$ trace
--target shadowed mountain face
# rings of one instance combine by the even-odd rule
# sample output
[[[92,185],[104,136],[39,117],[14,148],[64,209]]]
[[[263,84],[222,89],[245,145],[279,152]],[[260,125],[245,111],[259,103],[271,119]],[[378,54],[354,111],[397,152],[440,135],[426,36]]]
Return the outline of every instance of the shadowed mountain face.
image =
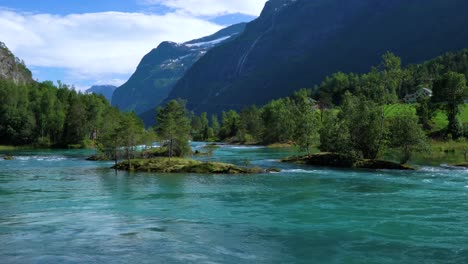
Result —
[[[167,100],[180,98],[188,100],[188,108],[198,113],[204,112],[215,113],[229,109],[240,109],[245,106],[253,104],[261,105],[272,99],[287,96],[297,89],[311,87],[321,82],[326,76],[338,71],[362,73],[369,70],[372,65],[377,65],[385,52],[390,51],[401,57],[404,63],[417,63],[437,56],[447,51],[456,50],[468,47],[468,17],[465,13],[468,8],[468,1],[462,0],[333,0],[270,0],[266,5],[260,17],[247,25],[245,31],[238,37],[211,50],[197,62],[173,88]]]
[[[112,100],[112,104],[126,111],[134,111],[141,113],[150,109],[154,108],[166,98],[176,82],[182,77],[187,70],[209,50],[220,44],[235,38],[245,29],[245,23],[231,26],[216,33],[210,36],[180,44],[172,42],[163,42],[143,58],[136,71],[127,82],[115,91]]]
[[[94,93],[99,95],[103,95],[109,102],[111,102],[113,93],[117,88],[116,86],[108,85],[96,85],[86,90],[86,93]]]
[[[11,80],[16,83],[29,83],[33,82],[32,75],[31,71],[26,67],[23,61],[13,55],[13,54],[6,46],[3,42],[0,42],[0,78],[3,79]]]

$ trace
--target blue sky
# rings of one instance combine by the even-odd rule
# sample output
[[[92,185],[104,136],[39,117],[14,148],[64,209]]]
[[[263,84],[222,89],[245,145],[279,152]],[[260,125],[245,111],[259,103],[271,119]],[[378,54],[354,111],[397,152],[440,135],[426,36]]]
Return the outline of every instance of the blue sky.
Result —
[[[162,41],[167,40],[181,42],[208,35],[228,25],[251,20],[260,14],[266,0],[36,0],[0,0],[0,41],[4,42],[18,57],[24,60],[33,73],[34,77],[40,81],[47,80],[59,80],[83,90],[94,84],[108,84],[119,85],[126,81],[135,69],[142,57]]]

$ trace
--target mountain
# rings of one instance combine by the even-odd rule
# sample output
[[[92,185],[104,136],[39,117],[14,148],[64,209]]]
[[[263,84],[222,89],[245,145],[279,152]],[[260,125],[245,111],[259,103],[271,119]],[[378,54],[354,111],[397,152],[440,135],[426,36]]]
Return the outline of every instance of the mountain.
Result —
[[[112,100],[112,104],[123,110],[128,111],[135,110],[138,114],[153,108],[162,102],[168,95],[174,85],[194,63],[198,60],[209,50],[216,46],[229,40],[233,39],[243,31],[245,27],[245,23],[240,23],[226,28],[210,36],[180,44],[172,42],[163,42],[144,57],[138,66],[136,71],[127,82],[117,89],[114,94]]]
[[[0,78],[3,79],[13,80],[16,83],[29,83],[34,82],[31,71],[26,67],[24,62],[15,56],[13,54],[7,47],[3,42],[0,42]]]
[[[93,93],[97,94],[102,95],[110,102],[111,102],[113,93],[117,88],[116,86],[108,85],[96,85],[86,90],[86,93]]]
[[[378,65],[381,57],[385,52],[390,51],[401,57],[404,63],[418,63],[437,56],[445,52],[468,47],[468,17],[465,13],[468,8],[468,1],[463,0],[313,0],[269,0],[259,18],[249,23],[243,33],[233,40],[214,48],[190,68],[185,75],[173,88],[167,100],[179,98],[188,100],[188,108],[197,113],[205,112],[214,113],[229,109],[239,109],[252,104],[262,105],[270,100],[290,95],[293,91],[303,88],[310,88],[322,82],[326,76],[338,71],[362,73],[368,71],[372,65]]]

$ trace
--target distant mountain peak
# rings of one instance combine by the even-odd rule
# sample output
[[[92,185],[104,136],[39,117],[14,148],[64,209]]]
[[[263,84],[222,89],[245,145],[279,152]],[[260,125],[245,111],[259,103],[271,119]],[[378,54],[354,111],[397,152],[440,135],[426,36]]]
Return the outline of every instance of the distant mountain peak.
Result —
[[[178,43],[170,41],[164,41],[144,57],[138,66],[136,71],[125,84],[118,88],[115,92],[112,99],[112,104],[126,111],[134,111],[141,113],[153,109],[167,97],[175,84],[193,64],[206,54],[209,50],[236,37],[244,30],[246,23],[240,23],[221,30],[212,35],[182,43]]]
[[[117,88],[116,86],[110,85],[95,85],[90,88],[86,90],[86,93],[92,93],[100,95],[102,95],[110,102],[111,102],[113,93]]]

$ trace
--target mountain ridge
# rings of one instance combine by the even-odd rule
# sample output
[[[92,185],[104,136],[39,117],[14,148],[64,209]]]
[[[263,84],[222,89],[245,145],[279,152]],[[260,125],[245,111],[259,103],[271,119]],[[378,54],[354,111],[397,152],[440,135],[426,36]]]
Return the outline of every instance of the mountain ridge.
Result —
[[[86,90],[86,93],[94,93],[99,95],[103,95],[109,102],[111,102],[114,91],[118,88],[117,87],[112,85],[95,85]]]
[[[208,50],[235,37],[244,30],[246,23],[240,23],[225,28],[209,36],[193,40],[183,43],[178,43],[167,41],[163,42],[156,48],[143,57],[135,72],[126,83],[119,87],[114,93],[112,100],[112,104],[123,110],[130,111],[134,110],[138,113],[142,113],[155,107],[165,99],[175,84],[193,64],[206,54]]]
[[[293,91],[317,85],[328,75],[339,71],[363,73],[373,65],[377,65],[382,55],[388,51],[394,52],[409,64],[421,62],[449,51],[463,49],[468,41],[468,33],[464,29],[468,24],[468,19],[461,13],[468,8],[468,2],[459,0],[440,1],[434,0],[425,1],[419,0],[402,1],[350,0],[313,1],[303,0],[272,0],[267,2],[261,16],[247,25],[243,33],[233,40],[209,51],[205,56],[195,63],[177,83],[166,100],[181,98],[188,101],[187,107],[198,114],[202,112],[215,113],[232,108],[237,110],[252,104],[262,105],[270,100],[290,95]]]

